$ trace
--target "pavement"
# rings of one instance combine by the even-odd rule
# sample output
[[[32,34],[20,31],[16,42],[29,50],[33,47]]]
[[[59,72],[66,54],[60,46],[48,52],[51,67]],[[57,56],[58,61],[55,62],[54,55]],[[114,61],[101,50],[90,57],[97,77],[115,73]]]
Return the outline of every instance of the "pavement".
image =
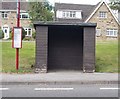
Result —
[[[1,73],[1,80],[0,84],[9,84],[7,85],[16,84],[28,84],[26,85],[35,84],[118,84],[118,73],[90,73],[74,72],[49,72],[51,73],[47,73],[33,74],[35,73],[31,74],[13,74]]]

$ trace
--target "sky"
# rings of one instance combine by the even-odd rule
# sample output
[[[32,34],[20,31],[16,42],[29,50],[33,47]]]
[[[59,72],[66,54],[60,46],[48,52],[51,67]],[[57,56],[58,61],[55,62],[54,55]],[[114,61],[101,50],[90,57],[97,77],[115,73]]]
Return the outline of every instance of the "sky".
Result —
[[[48,0],[53,6],[54,4],[54,2],[64,3],[68,3],[81,4],[89,4],[94,5],[101,1],[102,0]],[[109,0],[105,0],[103,1],[109,2]]]

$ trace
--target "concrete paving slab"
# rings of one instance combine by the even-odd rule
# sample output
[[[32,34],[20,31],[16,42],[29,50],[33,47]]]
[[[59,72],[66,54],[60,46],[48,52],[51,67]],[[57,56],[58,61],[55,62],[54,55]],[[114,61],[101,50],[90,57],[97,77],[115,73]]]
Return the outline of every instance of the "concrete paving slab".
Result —
[[[51,72],[53,73],[39,74],[8,74],[2,73],[1,76],[1,84],[40,84],[42,83],[57,84],[55,83],[60,84],[109,84],[118,83],[118,73],[86,73],[70,72]]]

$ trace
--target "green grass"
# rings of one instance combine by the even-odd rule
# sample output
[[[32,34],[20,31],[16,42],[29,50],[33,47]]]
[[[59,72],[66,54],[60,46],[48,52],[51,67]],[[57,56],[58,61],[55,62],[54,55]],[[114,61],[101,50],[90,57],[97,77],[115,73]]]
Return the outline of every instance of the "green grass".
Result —
[[[100,41],[96,43],[96,72],[118,72],[118,46],[117,41],[113,41],[101,42]],[[32,73],[34,71],[31,67],[35,62],[35,42],[23,42],[23,47],[24,48],[20,49],[20,60],[19,69],[18,73]],[[16,73],[15,64],[15,56],[16,50],[11,47],[11,42],[4,42],[2,43],[0,43],[0,45],[2,44],[2,51],[1,50],[0,52],[2,52],[2,68],[2,72],[9,73]]]
[[[116,41],[108,41],[104,42],[97,42],[96,45],[96,71],[99,72],[118,72],[118,42]]]
[[[19,63],[19,70],[16,72],[20,73],[26,73],[33,72],[33,68],[32,70],[31,65],[34,65],[35,63],[35,42],[24,42],[23,44],[23,48],[19,50],[19,56],[20,54],[19,58],[20,62]],[[15,64],[16,63],[15,60],[16,56],[15,58],[16,54],[16,49],[13,49],[11,46],[11,42],[3,42],[2,45],[2,72],[12,73],[10,72],[15,73],[16,71]]]

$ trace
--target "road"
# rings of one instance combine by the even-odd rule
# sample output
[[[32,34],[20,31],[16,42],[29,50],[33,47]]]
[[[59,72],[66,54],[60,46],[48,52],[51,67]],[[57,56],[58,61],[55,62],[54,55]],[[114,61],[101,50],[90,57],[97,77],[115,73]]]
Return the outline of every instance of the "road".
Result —
[[[41,84],[43,85],[3,85],[1,90],[2,90],[2,97],[118,97],[118,85],[112,84],[113,85],[109,84],[103,85],[104,84],[98,85],[87,85],[89,84],[83,85],[72,85],[74,84],[68,85],[45,85]]]

